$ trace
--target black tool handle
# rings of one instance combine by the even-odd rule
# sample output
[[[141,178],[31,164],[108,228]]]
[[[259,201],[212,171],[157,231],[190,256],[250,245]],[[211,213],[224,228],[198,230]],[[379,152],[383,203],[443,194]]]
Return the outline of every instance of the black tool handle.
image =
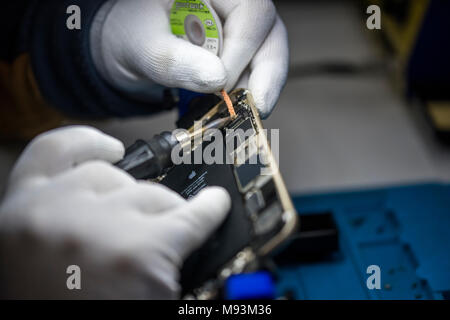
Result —
[[[127,148],[123,159],[115,164],[118,167],[126,171],[136,179],[152,179],[161,175],[168,167],[172,166],[171,153],[173,148],[179,143],[173,136],[171,132],[163,132],[163,133],[156,135],[150,140],[137,140],[134,144]]]

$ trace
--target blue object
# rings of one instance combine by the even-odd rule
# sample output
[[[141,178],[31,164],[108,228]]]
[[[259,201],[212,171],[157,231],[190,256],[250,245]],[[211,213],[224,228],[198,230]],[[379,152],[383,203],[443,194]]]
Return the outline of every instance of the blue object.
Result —
[[[304,263],[281,268],[278,275],[277,288],[277,297],[288,293],[299,299],[450,299],[450,185],[432,183],[427,184],[352,192],[348,192],[292,197],[298,213],[309,213],[331,211],[339,230],[340,251],[324,261]],[[369,265],[378,265],[381,269],[381,290],[368,290],[366,283],[369,276],[366,272]]]
[[[192,100],[197,97],[206,95],[203,93],[199,93],[183,89],[179,89],[178,93],[179,95],[179,104],[178,102],[179,117],[181,117],[189,111],[189,105]]]
[[[260,299],[273,299],[275,296],[275,287],[271,275],[267,272],[260,271],[262,272],[249,273],[245,274],[234,275],[228,278],[225,285],[225,299],[230,300],[237,300]]]

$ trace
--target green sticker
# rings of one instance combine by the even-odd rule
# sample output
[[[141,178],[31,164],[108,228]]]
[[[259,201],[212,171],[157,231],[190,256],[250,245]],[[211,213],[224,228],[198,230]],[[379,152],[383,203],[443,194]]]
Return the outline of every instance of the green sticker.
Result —
[[[204,0],[175,0],[170,12],[170,22],[172,33],[178,37],[184,39],[202,47],[217,55],[220,51],[221,43],[221,33],[222,31],[220,21],[215,13]]]

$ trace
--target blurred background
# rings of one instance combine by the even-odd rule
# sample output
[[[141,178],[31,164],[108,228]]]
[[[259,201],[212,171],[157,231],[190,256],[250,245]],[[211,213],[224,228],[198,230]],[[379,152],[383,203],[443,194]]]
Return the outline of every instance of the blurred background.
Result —
[[[268,128],[280,128],[280,167],[290,191],[294,193],[306,193],[433,181],[450,181],[450,149],[445,145],[446,129],[450,130],[449,112],[445,110],[445,97],[448,111],[450,73],[449,68],[448,31],[432,26],[423,32],[430,0],[352,1],[288,1],[276,0],[275,4],[288,29],[290,44],[290,75],[275,111],[264,124]],[[173,128],[178,114],[174,111],[146,118],[91,123],[128,144],[139,138],[150,137],[159,131]],[[24,145],[2,145],[0,153],[0,191],[12,165]],[[379,4],[382,10],[381,30],[368,30],[366,26],[368,4]],[[433,123],[427,112],[428,104],[439,101],[437,114],[441,116]],[[410,92],[416,80],[410,77],[420,77],[417,92]],[[436,52],[441,52],[440,58],[447,54],[446,61],[436,61]],[[430,86],[435,88],[430,97],[423,94]],[[448,9],[446,1],[433,1]],[[420,52],[423,46],[428,46],[426,52]],[[431,22],[438,19],[427,17]],[[441,87],[434,82],[440,81]]]

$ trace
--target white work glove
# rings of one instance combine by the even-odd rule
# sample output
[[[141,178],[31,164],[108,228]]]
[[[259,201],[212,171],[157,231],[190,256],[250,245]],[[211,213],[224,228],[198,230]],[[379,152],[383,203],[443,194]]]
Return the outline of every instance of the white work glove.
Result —
[[[46,133],[36,138],[26,149],[13,170],[5,197],[0,209],[0,291],[9,298],[155,298],[162,299],[177,298],[180,290],[178,282],[180,268],[186,256],[202,244],[224,218],[230,207],[230,198],[224,190],[216,187],[206,189],[188,202],[162,185],[146,182],[138,182],[129,175],[110,164],[122,158],[124,151],[123,143],[90,127],[68,127]],[[66,271],[71,264],[81,267],[81,290],[69,290],[65,284],[69,276]]]
[[[288,67],[288,53],[287,32],[271,0],[210,0],[210,3],[222,20],[224,37],[222,55],[218,57],[208,51],[185,40],[179,39],[172,34],[169,23],[169,12],[173,0],[110,0],[98,11],[91,30],[91,51],[96,67],[105,79],[116,88],[131,95],[145,99],[145,94],[154,82],[169,87],[183,88],[197,92],[214,93],[224,88],[228,91],[236,87],[248,88],[252,93],[261,116],[266,118],[273,109],[286,80]]]

